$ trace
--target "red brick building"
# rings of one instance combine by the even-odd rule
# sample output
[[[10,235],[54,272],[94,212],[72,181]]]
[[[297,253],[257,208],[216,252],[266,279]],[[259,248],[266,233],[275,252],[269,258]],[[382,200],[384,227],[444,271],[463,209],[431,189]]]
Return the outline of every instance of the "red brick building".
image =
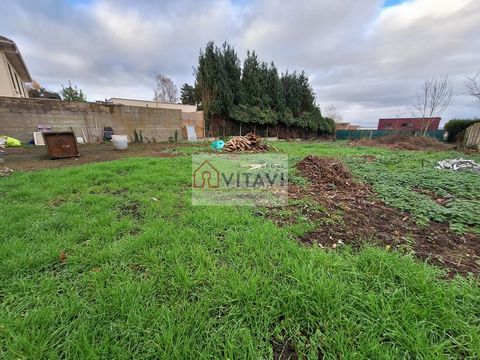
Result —
[[[385,118],[379,119],[377,130],[402,130],[419,131],[424,130],[428,123],[428,131],[438,130],[441,118],[439,117],[435,117],[430,119],[426,118]]]

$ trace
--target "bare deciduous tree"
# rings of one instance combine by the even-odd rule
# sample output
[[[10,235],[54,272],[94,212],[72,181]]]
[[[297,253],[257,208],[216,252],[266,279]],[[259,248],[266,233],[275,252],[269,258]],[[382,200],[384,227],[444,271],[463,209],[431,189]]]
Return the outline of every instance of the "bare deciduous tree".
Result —
[[[453,102],[455,96],[452,84],[447,76],[440,78],[435,78],[424,82],[421,90],[417,92],[416,98],[416,102],[412,105],[414,112],[417,116],[427,120],[423,129],[423,135],[426,135],[432,121],[432,118],[440,116]]]
[[[343,121],[343,117],[338,113],[336,107],[332,104],[325,106],[322,110],[322,114],[324,117],[332,119],[336,123],[342,122]]]
[[[177,88],[171,79],[166,76],[162,74],[158,74],[155,78],[156,82],[156,86],[154,90],[154,101],[160,102],[173,103],[177,101],[177,95],[178,91]]]
[[[475,98],[479,104],[480,106],[480,72],[478,72],[478,73],[471,77],[467,77],[464,83],[465,89],[466,87],[467,94]]]

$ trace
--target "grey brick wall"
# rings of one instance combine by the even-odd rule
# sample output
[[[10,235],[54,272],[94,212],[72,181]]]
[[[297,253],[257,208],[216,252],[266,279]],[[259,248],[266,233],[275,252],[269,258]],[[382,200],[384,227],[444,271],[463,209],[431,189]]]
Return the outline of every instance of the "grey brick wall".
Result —
[[[93,103],[71,103],[57,100],[43,99],[27,99],[8,97],[0,97],[0,135],[7,135],[25,141],[32,139],[38,125],[48,125],[57,131],[68,131],[72,129],[77,136],[86,136],[92,141],[103,137],[103,126],[110,126],[114,129],[114,133],[127,135],[133,138],[135,130],[142,133],[145,140],[167,141],[169,137],[173,137],[176,129],[180,137],[182,133],[181,124],[181,111],[177,110],[150,108],[119,105],[108,105]]]

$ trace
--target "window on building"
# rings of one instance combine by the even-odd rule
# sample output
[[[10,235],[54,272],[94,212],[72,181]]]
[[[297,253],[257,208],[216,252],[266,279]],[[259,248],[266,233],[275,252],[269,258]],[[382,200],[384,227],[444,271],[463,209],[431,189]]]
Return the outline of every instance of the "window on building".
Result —
[[[14,74],[15,76],[15,78],[17,86],[18,92],[21,94],[19,95],[23,95],[21,91],[21,87],[20,82],[16,73]]]
[[[11,65],[7,63],[8,68],[10,76],[13,86],[16,91],[18,91],[17,87],[13,74],[12,70],[10,66]]]

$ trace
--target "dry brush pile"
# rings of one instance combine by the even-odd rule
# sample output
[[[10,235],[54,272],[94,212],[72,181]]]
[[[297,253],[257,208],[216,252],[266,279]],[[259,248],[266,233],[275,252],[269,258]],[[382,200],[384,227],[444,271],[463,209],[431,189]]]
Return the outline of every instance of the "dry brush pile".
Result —
[[[244,136],[236,136],[229,140],[224,146],[224,150],[228,152],[236,152],[240,151],[247,152],[261,152],[268,151],[269,148],[267,144],[263,143],[260,136],[252,133],[249,133]]]

